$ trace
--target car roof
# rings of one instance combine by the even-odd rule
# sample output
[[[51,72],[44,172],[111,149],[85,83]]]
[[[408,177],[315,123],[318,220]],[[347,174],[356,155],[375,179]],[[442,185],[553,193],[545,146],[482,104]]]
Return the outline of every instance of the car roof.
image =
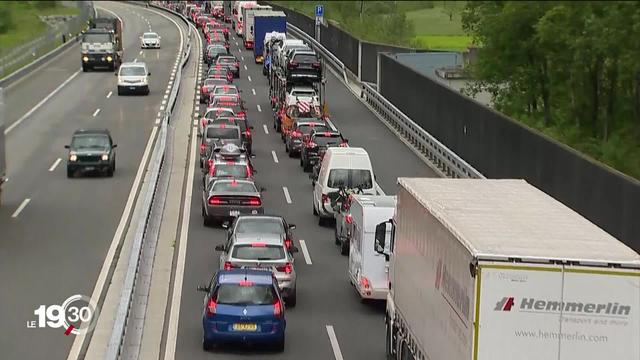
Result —
[[[155,32],[144,32],[143,35],[150,34],[155,35],[159,35]]]
[[[317,57],[317,53],[314,51],[310,49],[309,50],[305,49],[293,49],[292,52],[293,50],[292,56],[301,55],[299,54],[306,55],[316,55]]]
[[[121,69],[123,67],[146,67],[146,63],[142,62],[125,62],[120,65]]]
[[[273,285],[273,276],[271,271],[248,269],[232,269],[228,270],[219,270],[218,275],[218,284],[236,284],[240,282],[240,281],[249,280],[257,284],[264,285]]]
[[[110,134],[109,130],[105,129],[78,129],[74,131],[73,135],[103,135],[110,136]]]
[[[284,219],[284,217],[280,215],[270,214],[242,214],[244,215],[240,215],[236,218],[236,222],[241,219],[256,218],[276,218],[282,220]]]

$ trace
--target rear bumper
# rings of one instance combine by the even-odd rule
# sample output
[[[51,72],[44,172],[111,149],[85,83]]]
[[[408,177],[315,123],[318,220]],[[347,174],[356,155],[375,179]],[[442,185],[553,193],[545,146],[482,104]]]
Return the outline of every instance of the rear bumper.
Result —
[[[380,300],[386,300],[388,292],[388,289],[382,288],[373,288],[365,289],[358,284],[355,284],[356,289],[358,292],[361,298],[365,299]]]
[[[254,43],[253,41],[246,41],[245,39],[244,44],[245,48],[248,49],[253,49]]]
[[[206,215],[210,218],[232,218],[236,215],[231,215],[233,211],[237,211],[239,216],[240,215],[264,214],[264,209],[261,205],[261,207],[238,206],[228,205],[214,206],[208,205],[206,207]]]
[[[283,320],[278,322],[274,322],[259,324],[260,329],[254,332],[244,331],[236,331],[230,330],[232,324],[219,322],[207,319],[203,319],[203,324],[204,340],[217,343],[239,342],[246,343],[271,343],[280,341],[285,334],[286,322]],[[223,331],[219,330],[222,328],[227,328]]]
[[[128,85],[124,86],[122,85],[118,85],[118,91],[121,93],[141,93],[145,94],[149,92],[149,88],[148,85]]]

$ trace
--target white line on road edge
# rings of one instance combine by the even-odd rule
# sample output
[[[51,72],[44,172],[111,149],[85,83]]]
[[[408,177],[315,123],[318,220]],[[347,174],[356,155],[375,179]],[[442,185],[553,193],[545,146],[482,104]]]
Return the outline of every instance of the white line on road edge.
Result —
[[[60,163],[62,159],[60,158],[58,158],[52,165],[48,170],[49,172],[53,172],[55,169]]]
[[[305,261],[307,265],[312,265],[312,263],[310,255],[307,248],[306,243],[304,240],[299,240],[303,254]]]
[[[337,131],[337,129],[333,123],[332,123],[330,119],[327,118],[327,121],[330,126],[331,127],[333,131]]]
[[[182,210],[183,218],[182,218],[180,238],[175,270],[173,291],[170,306],[167,329],[167,340],[165,346],[164,358],[169,360],[175,358],[179,319],[180,313],[181,296],[184,277],[185,263],[189,224],[191,200],[193,188],[193,183],[195,167],[197,144],[196,138],[198,126],[192,126],[191,138],[194,139],[191,143],[191,152],[188,170],[187,186],[184,199],[184,206]],[[202,48],[202,38],[197,36],[200,50]],[[189,27],[197,32],[194,26],[189,23]]]
[[[334,329],[332,325],[326,325],[326,330],[328,334],[333,351],[335,359],[338,360],[343,360],[343,358],[339,345]]]
[[[26,198],[19,206],[13,214],[12,213],[12,218],[17,218],[21,212],[27,205],[30,201],[31,200],[30,198]]]
[[[95,110],[92,116],[95,117],[100,113],[101,109],[99,108]]]
[[[161,53],[157,52],[156,51],[157,59],[159,59],[159,54]],[[150,28],[150,30],[151,30],[151,29]]]
[[[137,62],[137,58],[136,57],[133,61],[134,63]]]
[[[248,81],[251,82],[252,81],[251,76],[248,76]]]
[[[290,204],[292,203],[292,201],[287,187],[283,187],[282,190],[283,188],[284,195],[287,203]]]
[[[163,98],[166,99],[168,98],[168,96],[166,93]]]
[[[255,89],[252,88],[252,94],[255,95],[256,95],[256,93]]]
[[[32,114],[37,110],[56,94],[67,84],[81,72],[81,70],[79,70],[74,73],[55,89],[19,119],[9,126],[4,130],[4,134],[6,135],[10,132]]]
[[[272,153],[273,160],[275,163],[279,163],[276,152],[272,150],[271,154]],[[266,125],[264,125],[265,127],[266,130]]]
[[[139,55],[142,55],[143,53],[142,49],[139,53]]]
[[[107,94],[106,98],[110,98],[113,92],[111,91]]]
[[[266,134],[268,135],[269,133],[268,128],[266,124],[263,124],[263,128],[265,133]]]
[[[236,46],[239,46],[239,44],[236,40],[235,44],[236,42]]]
[[[244,56],[241,56],[241,60],[244,61]],[[245,64],[245,68],[246,70],[246,66]]]
[[[258,112],[261,112],[262,110],[260,105],[258,103],[257,108]]]
[[[244,70],[248,70],[246,65],[244,65]]]

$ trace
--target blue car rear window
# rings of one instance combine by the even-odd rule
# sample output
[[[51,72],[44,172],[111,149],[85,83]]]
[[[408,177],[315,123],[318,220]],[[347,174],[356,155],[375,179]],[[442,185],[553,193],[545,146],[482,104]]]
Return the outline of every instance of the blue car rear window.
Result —
[[[218,288],[215,295],[217,304],[236,305],[264,305],[273,304],[277,297],[274,289],[272,285],[253,285],[225,284],[221,284]]]

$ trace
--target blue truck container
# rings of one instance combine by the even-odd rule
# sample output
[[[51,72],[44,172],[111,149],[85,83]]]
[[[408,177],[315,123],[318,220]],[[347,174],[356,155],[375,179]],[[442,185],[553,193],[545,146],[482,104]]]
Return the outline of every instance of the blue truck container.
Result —
[[[254,21],[254,58],[257,63],[261,63],[264,59],[263,51],[265,34],[272,32],[279,32],[286,33],[287,23],[285,14],[281,11],[271,11],[267,12],[262,12],[256,15]]]

